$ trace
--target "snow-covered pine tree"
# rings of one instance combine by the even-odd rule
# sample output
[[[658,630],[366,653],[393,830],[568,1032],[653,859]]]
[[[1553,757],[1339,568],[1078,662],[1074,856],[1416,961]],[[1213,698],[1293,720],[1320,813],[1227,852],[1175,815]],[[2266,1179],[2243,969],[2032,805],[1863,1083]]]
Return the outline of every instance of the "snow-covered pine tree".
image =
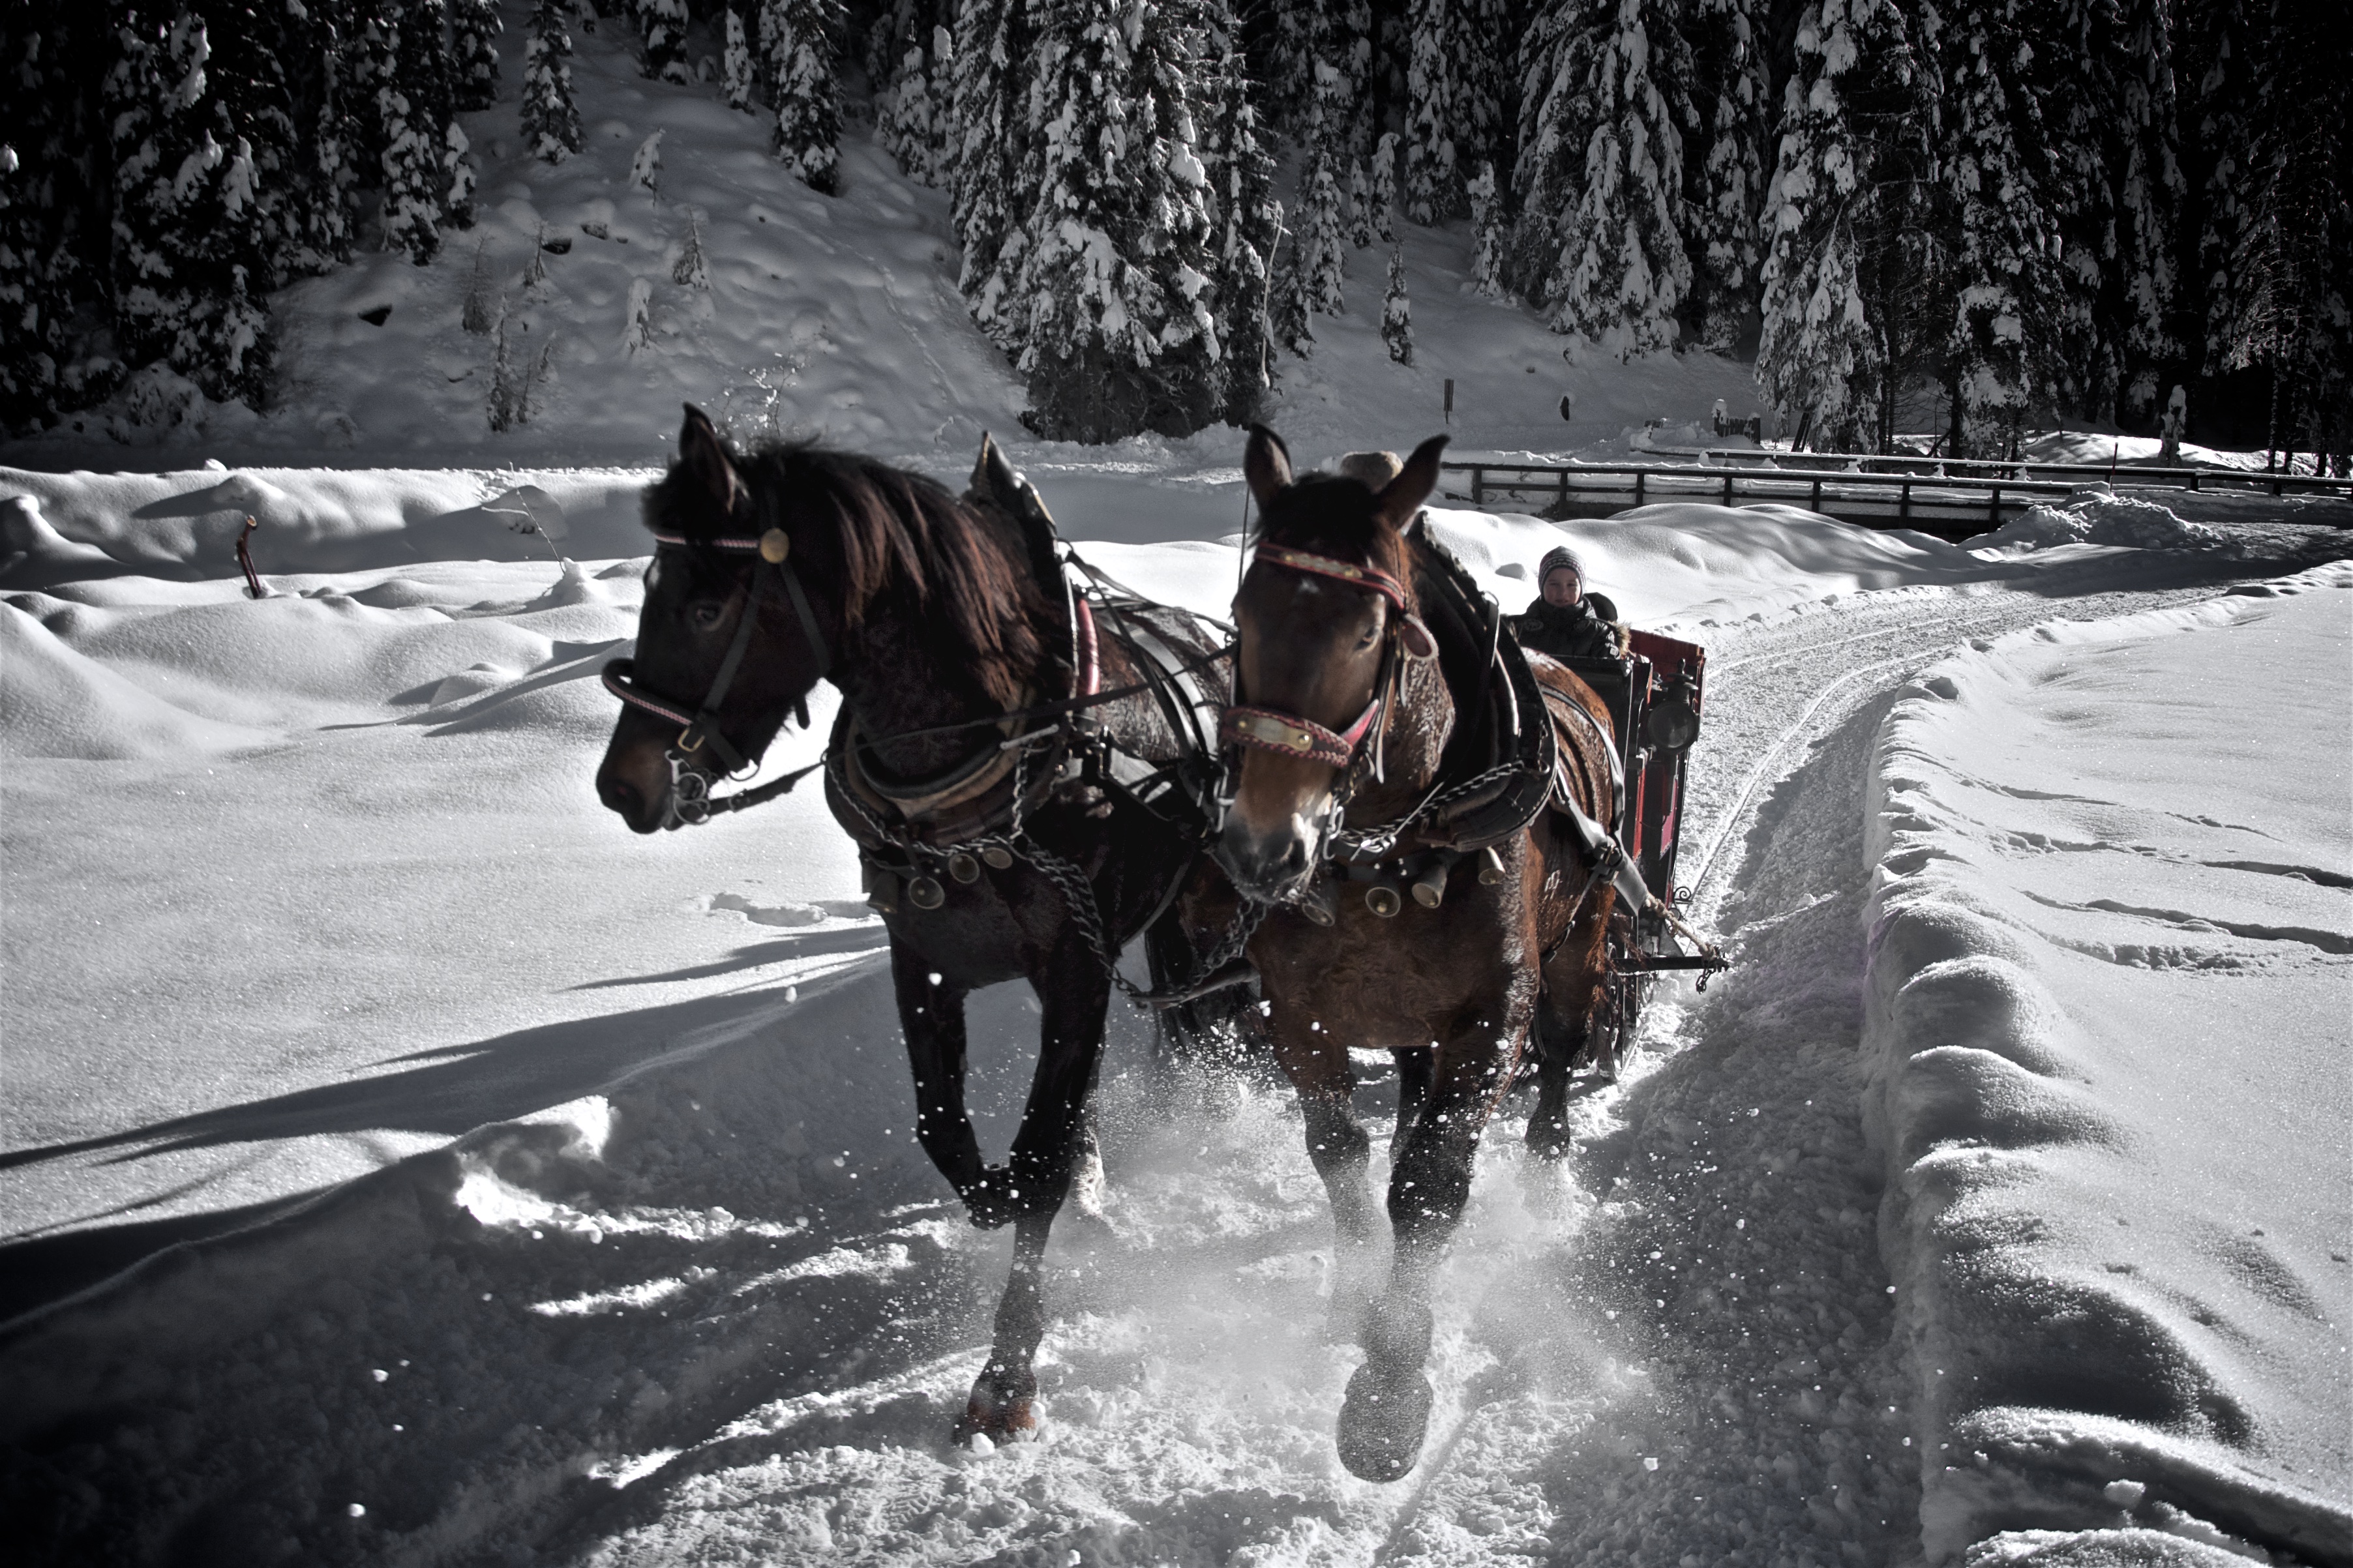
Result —
[[[2184,314],[2196,361],[2210,374],[2218,369],[2233,336],[2234,296],[2230,265],[2246,224],[2249,114],[2258,91],[2245,0],[2191,0],[2179,7],[2174,32],[2180,62],[2179,122],[2183,140],[2185,195],[2179,250],[2189,288]]]
[[[455,108],[474,112],[491,108],[496,103],[500,74],[496,40],[503,34],[503,24],[495,0],[450,0],[449,16],[452,87]]]
[[[2102,332],[2115,346],[2122,368],[2116,395],[2118,414],[2145,418],[2155,410],[2166,364],[2179,360],[2182,348],[2169,323],[2181,292],[2174,261],[2185,183],[2181,165],[2168,0],[2121,0],[2117,22],[2103,51],[2113,108],[2105,167],[2113,185],[2116,228],[2115,263],[2104,277],[2099,311]]]
[[[1106,440],[1147,429],[1186,435],[1216,418],[1224,405],[1224,351],[1217,331],[1210,192],[1192,108],[1201,33],[1192,6],[1176,4],[1131,10],[1123,0],[1050,0],[1041,16],[1034,121],[1042,129],[1042,189],[1026,226],[1029,240],[1016,289],[1029,316],[1019,365],[1029,384],[1031,405],[1024,423],[1053,439]]]
[[[1272,376],[1270,260],[1282,229],[1282,207],[1273,195],[1274,160],[1262,142],[1251,82],[1241,48],[1241,29],[1228,0],[1199,0],[1201,62],[1197,83],[1205,160],[1213,193],[1212,212],[1219,226],[1214,244],[1217,313],[1227,361],[1225,418],[1244,426],[1257,418]]]
[[[485,240],[479,240],[466,294],[461,305],[461,328],[470,334],[489,335],[504,310],[501,304],[494,313],[491,291]]]
[[[1372,164],[1372,174],[1369,198],[1372,209],[1372,221],[1376,237],[1384,244],[1396,244],[1395,225],[1398,195],[1397,176],[1399,145],[1398,132],[1385,131],[1377,142]]]
[[[1482,297],[1499,300],[1510,297],[1504,275],[1505,235],[1493,164],[1483,161],[1476,176],[1467,188],[1474,242],[1470,279],[1475,292]]]
[[[1770,80],[1761,34],[1763,0],[1699,0],[1691,17],[1695,72],[1693,110],[1698,132],[1686,142],[1685,237],[1694,272],[1690,308],[1703,345],[1729,353],[1756,312],[1764,238],[1757,226],[1767,163],[1766,110]]]
[[[1897,393],[1926,346],[1941,346],[1949,319],[1926,298],[1932,135],[1936,108],[1935,73],[1924,65],[1918,16],[1883,0],[1807,0],[1796,30],[1797,67],[1786,85],[1778,155],[1764,208],[1763,323],[1756,375],[1785,428],[1809,444],[1843,450],[1877,448],[1891,431]]]
[[[707,292],[711,287],[706,256],[700,237],[699,215],[689,209],[689,232],[671,273],[673,282],[694,290]]]
[[[1019,358],[1027,318],[1015,289],[1027,240],[1025,192],[1035,192],[1041,177],[1041,138],[1032,119],[1029,77],[1022,67],[1032,60],[1037,18],[1025,0],[960,0],[954,48],[952,220],[963,249],[958,288],[976,322],[1009,357]]]
[[[1946,375],[1952,400],[1952,450],[1958,456],[2009,450],[2031,412],[2052,405],[2059,390],[2069,301],[2048,168],[2041,161],[2050,141],[2031,78],[2032,18],[2021,14],[2026,0],[1961,0],[1950,12],[1944,84],[1945,181],[1953,246],[1945,286],[1956,300]]]
[[[731,108],[748,113],[752,112],[756,74],[752,50],[740,7],[732,4],[726,7],[723,21],[723,47],[722,68],[724,96]]]
[[[840,0],[772,0],[764,16],[764,46],[768,52],[777,121],[772,146],[776,156],[804,183],[824,195],[839,191],[839,89],[836,68],[836,35],[839,26]]]
[[[349,260],[356,216],[355,195],[361,163],[351,102],[352,35],[334,21],[316,16],[306,46],[310,90],[306,97],[298,97],[298,112],[307,112],[311,123],[309,197],[302,205],[300,265],[301,270],[324,272],[333,264]]]
[[[2353,26],[2340,12],[2276,0],[2243,47],[2252,94],[2239,162],[2246,181],[2232,243],[2213,286],[2221,294],[2217,352],[2218,369],[2263,372],[2269,395],[2265,440],[2274,464],[2301,449],[2343,457],[2353,439],[2353,185],[2348,180],[2353,86],[2342,66]]]
[[[1351,164],[1346,202],[1346,220],[1349,242],[1354,248],[1362,249],[1369,247],[1374,242],[1376,227],[1370,187],[1363,163]]]
[[[103,317],[111,281],[106,267],[111,163],[104,140],[93,146],[89,127],[109,125],[101,88],[115,50],[115,32],[103,10],[16,7],[0,16],[0,56],[19,92],[10,100],[0,151],[0,432],[10,433],[108,395],[122,374],[120,360],[91,350],[76,321]]]
[[[928,41],[909,43],[897,62],[888,92],[883,95],[878,110],[877,134],[905,173],[923,184],[937,185],[948,181],[948,133],[955,64],[952,37],[945,27],[936,27]]]
[[[666,134],[666,129],[657,129],[647,136],[634,154],[628,178],[630,186],[647,191],[658,201],[662,174],[661,143]]]
[[[1407,217],[1426,226],[1457,216],[1462,206],[1465,161],[1457,139],[1470,129],[1460,73],[1471,61],[1471,42],[1462,26],[1467,0],[1407,0],[1411,29],[1408,79],[1405,199]]]
[[[628,0],[635,12],[644,52],[643,69],[645,75],[682,84],[690,79],[685,52],[688,16],[686,0]]]
[[[209,76],[210,45],[205,20],[183,10],[165,25],[126,11],[106,95],[114,163],[114,322],[117,338],[133,364],[163,360],[216,399],[262,400],[274,352],[262,303],[266,269],[260,258],[258,173],[249,142],[240,136],[223,145],[230,126]]]
[[[448,133],[454,128],[443,38],[444,15],[441,0],[414,0],[400,11],[398,21],[385,20],[394,45],[393,73],[377,89],[377,102],[385,140],[382,155],[385,248],[406,250],[418,266],[430,262],[441,247],[440,227],[450,219],[449,200],[453,189],[452,149]]]
[[[1683,153],[1681,128],[1688,117],[1693,60],[1683,33],[1685,0],[1558,0],[1550,51],[1527,85],[1535,104],[1523,170],[1530,291],[1545,307],[1553,330],[1578,335],[1621,360],[1672,349],[1693,273],[1682,234]]]
[[[310,250],[305,208],[320,199],[295,122],[289,72],[303,63],[311,22],[306,15],[267,5],[222,8],[210,27],[212,58],[208,66],[216,136],[225,145],[243,142],[245,165],[226,174],[224,226],[206,237],[206,247],[224,267],[244,266],[254,300],[301,273],[325,270],[331,258]]]
[[[1413,346],[1408,284],[1400,247],[1393,245],[1388,264],[1388,280],[1381,327],[1381,334],[1392,362],[1409,366],[1413,362]]]
[[[1304,250],[1296,229],[1285,231],[1274,255],[1270,327],[1274,342],[1301,358],[1312,357],[1315,346],[1311,320],[1310,290],[1303,258]]]
[[[1301,180],[1299,243],[1301,279],[1310,310],[1335,316],[1345,311],[1344,268],[1346,238],[1344,205],[1331,157],[1320,147],[1311,152]]]
[[[581,129],[574,100],[567,58],[573,49],[565,21],[567,8],[563,0],[535,0],[526,46],[521,121],[523,138],[533,156],[551,163],[559,163],[582,147]]]

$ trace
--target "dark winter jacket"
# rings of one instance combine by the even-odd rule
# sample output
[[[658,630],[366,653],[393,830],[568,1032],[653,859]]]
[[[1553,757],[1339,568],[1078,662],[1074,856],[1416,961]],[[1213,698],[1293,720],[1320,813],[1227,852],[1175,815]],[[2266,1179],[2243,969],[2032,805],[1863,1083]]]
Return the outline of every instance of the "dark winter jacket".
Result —
[[[1557,658],[1622,658],[1617,607],[1606,596],[1588,592],[1577,604],[1566,606],[1552,606],[1540,596],[1513,622],[1514,632],[1524,647]]]

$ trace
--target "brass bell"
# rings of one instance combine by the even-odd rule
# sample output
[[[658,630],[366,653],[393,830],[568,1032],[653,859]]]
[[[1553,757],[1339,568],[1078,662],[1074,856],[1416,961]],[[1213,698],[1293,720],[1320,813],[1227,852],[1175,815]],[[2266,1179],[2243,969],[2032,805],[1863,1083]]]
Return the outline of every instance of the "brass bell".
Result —
[[[1009,850],[1001,846],[992,845],[981,850],[981,858],[990,867],[998,870],[1008,869],[1014,864],[1014,858]]]
[[[1479,882],[1484,886],[1496,886],[1504,880],[1504,869],[1502,858],[1497,849],[1491,846],[1482,851],[1482,862],[1478,876]]]
[[[939,909],[944,903],[944,890],[938,880],[930,876],[919,875],[911,879],[908,886],[909,901],[918,910],[930,910]]]
[[[1436,861],[1413,881],[1410,889],[1415,901],[1425,909],[1437,910],[1442,903],[1451,865],[1448,860],[1440,859]]]
[[[868,903],[880,913],[887,914],[896,912],[899,906],[899,879],[889,872],[874,871],[868,892]]]
[[[978,860],[971,854],[960,851],[951,855],[947,862],[947,870],[957,882],[968,884],[976,882],[981,873]]]
[[[1403,901],[1396,889],[1385,884],[1375,884],[1367,889],[1365,897],[1365,903],[1374,915],[1384,919],[1395,917],[1400,912]]]

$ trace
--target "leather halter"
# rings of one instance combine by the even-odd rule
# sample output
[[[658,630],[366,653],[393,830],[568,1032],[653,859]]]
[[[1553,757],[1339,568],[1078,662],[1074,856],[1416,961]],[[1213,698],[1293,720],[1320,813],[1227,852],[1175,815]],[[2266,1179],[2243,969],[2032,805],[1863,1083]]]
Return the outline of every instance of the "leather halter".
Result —
[[[648,692],[636,683],[633,658],[609,661],[602,673],[603,685],[626,704],[682,726],[674,747],[688,764],[697,763],[707,746],[731,775],[746,771],[753,764],[719,728],[719,711],[746,655],[772,578],[780,583],[796,614],[800,629],[817,660],[816,679],[822,679],[831,666],[831,652],[797,574],[789,563],[790,540],[782,529],[772,528],[757,537],[723,535],[706,539],[656,531],[657,547],[697,548],[726,554],[748,554],[757,558],[751,594],[714,680],[695,713],[686,714],[683,703]]]
[[[1394,606],[1382,663],[1371,700],[1347,730],[1336,731],[1297,714],[1256,705],[1238,703],[1224,710],[1219,727],[1219,745],[1248,747],[1344,769],[1353,763],[1366,737],[1374,732],[1394,689],[1398,642],[1407,640],[1407,657],[1423,659],[1435,652],[1430,634],[1412,612],[1403,584],[1381,569],[1286,547],[1262,543],[1256,551],[1255,562],[1324,577],[1379,595]]]

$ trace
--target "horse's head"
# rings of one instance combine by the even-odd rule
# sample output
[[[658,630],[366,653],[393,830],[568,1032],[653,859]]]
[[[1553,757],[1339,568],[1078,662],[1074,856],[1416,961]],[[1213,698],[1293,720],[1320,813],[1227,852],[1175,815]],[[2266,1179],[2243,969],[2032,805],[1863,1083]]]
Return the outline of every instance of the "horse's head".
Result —
[[[806,712],[805,697],[826,672],[842,635],[840,596],[814,591],[810,584],[841,581],[839,534],[798,515],[792,494],[754,496],[738,462],[702,412],[687,408],[679,458],[645,497],[645,515],[657,544],[648,571],[634,659],[608,667],[607,683],[625,703],[596,778],[599,798],[641,834],[681,823],[673,795],[681,779],[692,778],[690,794],[757,762],[790,711]]]
[[[1311,475],[1294,481],[1286,448],[1271,430],[1252,427],[1244,472],[1261,515],[1256,556],[1234,603],[1239,641],[1235,706],[1227,711],[1220,736],[1231,758],[1225,784],[1230,796],[1215,857],[1242,893],[1260,901],[1290,901],[1305,891],[1345,800],[1344,783],[1381,739],[1401,658],[1427,658],[1436,650],[1418,615],[1405,531],[1436,485],[1444,436],[1422,443],[1394,479],[1377,489],[1354,478]]]

